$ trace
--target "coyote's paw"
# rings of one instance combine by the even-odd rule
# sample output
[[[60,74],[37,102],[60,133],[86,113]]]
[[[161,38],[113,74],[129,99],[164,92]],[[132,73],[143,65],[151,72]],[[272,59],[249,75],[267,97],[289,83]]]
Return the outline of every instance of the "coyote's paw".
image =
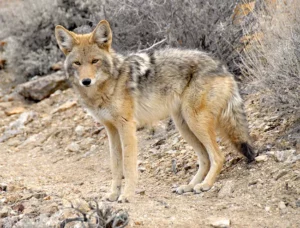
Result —
[[[193,185],[183,185],[179,186],[176,190],[177,195],[178,194],[182,194],[186,192],[192,192],[193,190]]]
[[[128,195],[121,194],[118,199],[118,203],[129,203],[130,202],[132,197],[130,196],[126,196]]]
[[[118,197],[119,197],[119,193],[114,192],[110,192],[112,193],[107,194],[105,198],[107,198],[105,199],[111,202],[116,201],[117,201]]]
[[[196,194],[200,194],[199,193],[207,191],[211,189],[212,185],[207,183],[203,183],[203,182],[194,186],[194,191]]]

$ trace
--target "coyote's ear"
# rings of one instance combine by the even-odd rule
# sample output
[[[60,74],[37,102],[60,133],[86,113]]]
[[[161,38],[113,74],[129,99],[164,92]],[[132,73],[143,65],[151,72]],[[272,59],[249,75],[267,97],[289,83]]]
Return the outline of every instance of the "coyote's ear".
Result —
[[[111,46],[112,40],[112,32],[109,23],[105,20],[101,20],[96,27],[92,33],[92,35],[90,39],[90,42],[95,42],[100,48],[105,49],[108,51],[109,51]]]
[[[55,28],[55,36],[58,44],[63,53],[66,55],[70,52],[71,52],[75,44],[79,42],[76,40],[75,33],[69,31],[62,26],[58,25]]]

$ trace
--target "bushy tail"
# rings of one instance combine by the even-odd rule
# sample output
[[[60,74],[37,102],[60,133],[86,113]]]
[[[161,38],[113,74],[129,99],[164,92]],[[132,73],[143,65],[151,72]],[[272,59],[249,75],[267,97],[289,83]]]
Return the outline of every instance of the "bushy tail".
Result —
[[[236,83],[233,89],[231,98],[228,101],[227,106],[222,112],[220,120],[221,130],[223,134],[236,148],[239,152],[243,154],[247,158],[249,162],[253,161],[255,158],[255,154],[253,149],[251,145],[251,142],[248,130],[248,125],[245,114],[243,108],[243,102],[238,91]]]

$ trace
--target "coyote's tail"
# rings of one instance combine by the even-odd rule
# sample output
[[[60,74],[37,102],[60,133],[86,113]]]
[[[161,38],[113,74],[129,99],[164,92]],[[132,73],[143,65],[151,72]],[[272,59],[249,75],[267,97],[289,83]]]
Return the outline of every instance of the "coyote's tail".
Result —
[[[239,94],[237,85],[235,82],[232,92],[232,94],[228,101],[227,106],[222,112],[220,120],[221,131],[226,138],[231,142],[232,142],[236,149],[241,153],[247,158],[249,162],[253,161],[255,158],[255,153],[251,145],[251,142],[248,130],[248,125],[243,107],[243,103],[242,99]]]

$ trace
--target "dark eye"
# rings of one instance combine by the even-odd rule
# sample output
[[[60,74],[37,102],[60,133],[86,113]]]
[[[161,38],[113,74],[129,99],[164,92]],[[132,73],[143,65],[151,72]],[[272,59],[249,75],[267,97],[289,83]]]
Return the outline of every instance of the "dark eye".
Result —
[[[80,65],[82,64],[78,61],[75,61],[74,64],[79,66]]]
[[[99,60],[100,59],[93,59],[92,62],[92,64],[96,64]]]

